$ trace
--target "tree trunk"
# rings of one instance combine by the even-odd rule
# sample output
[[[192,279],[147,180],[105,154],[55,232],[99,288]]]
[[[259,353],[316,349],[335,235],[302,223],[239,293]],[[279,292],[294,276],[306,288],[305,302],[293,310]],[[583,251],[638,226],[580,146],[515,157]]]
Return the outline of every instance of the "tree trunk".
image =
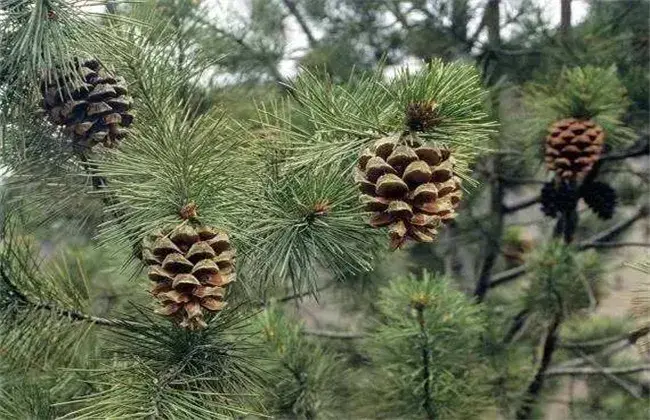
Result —
[[[480,275],[475,288],[474,295],[480,303],[483,299],[488,290],[492,271],[500,253],[504,222],[504,211],[503,207],[504,187],[500,179],[500,170],[501,166],[499,154],[493,154],[490,159],[489,167],[490,177],[490,214],[491,218],[489,230],[489,234],[486,238],[485,246],[486,252],[481,268]],[[492,77],[495,72],[495,67],[498,63],[498,52],[501,42],[500,33],[499,0],[489,0],[485,12],[484,18],[488,32],[488,50],[485,59],[486,75],[488,84],[496,80],[496,77]],[[497,117],[499,108],[499,98],[493,95],[492,102],[493,108]],[[501,149],[497,137],[496,137],[495,149]]]
[[[561,10],[560,31],[561,37],[566,40],[569,37],[571,28],[571,0],[560,0],[561,4]]]
[[[501,44],[500,31],[500,0],[489,0],[486,6],[485,15],[486,26],[488,31],[488,41],[489,47],[493,50],[498,50]]]
[[[467,41],[467,27],[469,19],[469,0],[452,0],[452,11],[451,15],[452,23],[452,32],[456,40],[460,43],[462,43],[464,52],[469,52],[470,45]]]

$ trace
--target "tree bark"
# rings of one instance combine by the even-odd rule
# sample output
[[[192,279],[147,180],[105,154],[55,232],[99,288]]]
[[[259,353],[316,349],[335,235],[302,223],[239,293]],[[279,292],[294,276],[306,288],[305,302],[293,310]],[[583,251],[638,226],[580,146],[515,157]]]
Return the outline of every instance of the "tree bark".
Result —
[[[459,42],[463,44],[463,50],[467,53],[471,49],[471,45],[468,41],[467,36],[467,27],[469,20],[469,0],[453,0],[452,3],[452,14],[451,12],[452,25],[451,29],[454,36]]]
[[[474,295],[478,302],[482,301],[490,287],[490,280],[493,268],[501,251],[501,237],[503,233],[504,219],[504,208],[503,204],[504,190],[503,184],[500,180],[500,154],[492,154],[489,171],[490,180],[490,209],[491,219],[490,233],[486,238],[485,248],[486,253],[481,266],[481,271],[474,291]],[[501,41],[499,19],[499,0],[488,0],[484,16],[488,32],[489,54],[487,58],[488,62],[497,63],[498,57],[495,52],[499,49]],[[499,102],[499,97],[493,97],[493,106],[498,116]],[[496,150],[500,149],[497,138]],[[490,77],[487,83],[496,79]]]
[[[552,358],[557,346],[557,333],[562,319],[557,315],[549,327],[544,341],[541,361],[535,376],[527,389],[521,406],[516,414],[516,420],[526,420],[530,418],[533,407],[542,389],[546,372],[551,364]]]
[[[488,42],[490,49],[497,50],[501,47],[500,28],[500,0],[489,0],[486,6],[485,14],[485,18],[488,35]]]
[[[571,26],[571,0],[560,0],[561,4],[561,8],[560,33],[562,38],[566,40],[570,36]]]

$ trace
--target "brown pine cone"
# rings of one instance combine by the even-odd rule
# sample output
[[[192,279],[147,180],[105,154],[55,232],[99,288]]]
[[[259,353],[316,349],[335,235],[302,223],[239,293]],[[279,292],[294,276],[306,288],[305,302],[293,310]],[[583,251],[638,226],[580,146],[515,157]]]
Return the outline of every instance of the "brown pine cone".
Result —
[[[605,137],[605,133],[602,128],[592,120],[580,120],[573,118],[569,118],[558,121],[550,126],[548,136],[546,137],[545,160],[548,169],[557,173],[560,178],[571,179],[581,178],[589,172],[602,153]]]
[[[454,219],[456,215],[455,211],[462,197],[461,180],[454,173],[454,164],[450,149],[423,145],[414,134],[405,134],[401,136],[390,136],[379,139],[360,156],[355,179],[362,193],[361,199],[367,210],[374,213],[368,222],[374,227],[388,226],[392,249],[400,248],[408,239],[420,242],[430,242],[434,240],[439,226]]]
[[[174,317],[183,328],[200,329],[206,326],[203,311],[218,312],[226,306],[224,299],[226,291],[225,287],[235,280],[234,265],[234,253],[227,235],[208,226],[192,227],[186,222],[173,229],[153,233],[144,241],[142,259],[149,267],[148,278],[153,281],[151,293],[163,306],[155,312],[163,315]]]
[[[75,60],[62,69],[55,69],[45,73],[41,86],[43,97],[43,107],[50,122],[56,125],[64,126],[66,132],[72,135],[76,147],[80,149],[89,149],[100,143],[107,147],[115,147],[120,139],[124,138],[129,132],[128,128],[133,120],[133,116],[129,111],[133,100],[129,97],[125,79],[114,76],[104,69],[97,60]]]

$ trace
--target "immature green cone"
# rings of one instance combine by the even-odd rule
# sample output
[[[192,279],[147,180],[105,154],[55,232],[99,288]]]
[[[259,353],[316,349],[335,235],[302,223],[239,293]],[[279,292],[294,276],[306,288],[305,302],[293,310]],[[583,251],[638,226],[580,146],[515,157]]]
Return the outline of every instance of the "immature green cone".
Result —
[[[133,120],[133,116],[129,111],[133,100],[129,97],[125,80],[106,71],[97,60],[74,60],[64,69],[56,69],[46,72],[41,85],[43,98],[43,107],[50,122],[56,125],[63,126],[65,131],[71,135],[77,148],[84,150],[89,149],[98,144],[102,144],[106,147],[115,147],[128,133],[128,128]]]
[[[580,120],[573,118],[568,118],[556,122],[549,127],[549,133],[546,138],[545,159],[548,170],[556,172],[559,177],[566,179],[572,179],[581,178],[589,172],[602,153],[605,137],[603,128],[591,120]]]
[[[161,306],[157,313],[175,318],[182,327],[192,329],[199,329],[207,326],[204,317],[204,311],[217,312],[225,307],[226,286],[235,280],[234,254],[228,236],[224,233],[207,226],[192,227],[187,221],[174,228],[155,232],[146,238],[143,244],[142,260],[149,265],[148,277],[153,282],[151,293],[160,302]]]
[[[405,134],[401,136],[390,136],[379,139],[370,147],[365,149],[359,159],[357,171],[355,178],[363,194],[361,198],[367,210],[374,213],[369,222],[372,227],[388,226],[392,249],[400,248],[408,239],[420,242],[430,242],[434,240],[441,224],[453,220],[456,216],[456,209],[462,196],[461,181],[454,173],[454,160],[449,149],[425,145],[413,134]]]

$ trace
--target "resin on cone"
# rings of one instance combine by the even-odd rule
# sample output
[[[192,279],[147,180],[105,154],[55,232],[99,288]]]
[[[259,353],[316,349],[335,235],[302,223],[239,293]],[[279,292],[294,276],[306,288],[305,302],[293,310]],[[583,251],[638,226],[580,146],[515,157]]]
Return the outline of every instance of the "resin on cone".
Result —
[[[592,120],[581,120],[573,118],[569,118],[558,121],[550,126],[548,136],[546,137],[545,160],[548,170],[555,172],[561,179],[580,179],[590,171],[602,153],[605,137],[605,133],[602,128]]]
[[[400,247],[409,239],[419,242],[430,242],[434,240],[441,225],[454,219],[456,215],[455,211],[462,197],[461,180],[454,173],[454,160],[448,148],[424,145],[413,132],[381,138],[363,151],[360,157],[355,177],[362,193],[361,199],[368,211],[373,212],[369,222],[372,227],[387,227],[391,238],[391,247],[395,249]]]
[[[148,277],[153,282],[151,292],[161,305],[157,313],[175,318],[180,326],[191,329],[200,329],[206,327],[204,312],[218,312],[226,306],[224,299],[227,286],[235,280],[234,255],[228,236],[224,233],[208,226],[193,227],[187,221],[174,228],[155,232],[144,240],[142,259],[149,266]]]
[[[80,150],[89,149],[96,145],[101,144],[107,147],[115,147],[120,139],[125,138],[134,116],[129,112],[133,100],[129,97],[125,79],[114,76],[104,69],[97,60],[75,60],[64,69],[51,70],[44,75],[42,83],[43,106],[50,122],[56,125],[63,126],[65,131],[72,136],[76,147]]]

